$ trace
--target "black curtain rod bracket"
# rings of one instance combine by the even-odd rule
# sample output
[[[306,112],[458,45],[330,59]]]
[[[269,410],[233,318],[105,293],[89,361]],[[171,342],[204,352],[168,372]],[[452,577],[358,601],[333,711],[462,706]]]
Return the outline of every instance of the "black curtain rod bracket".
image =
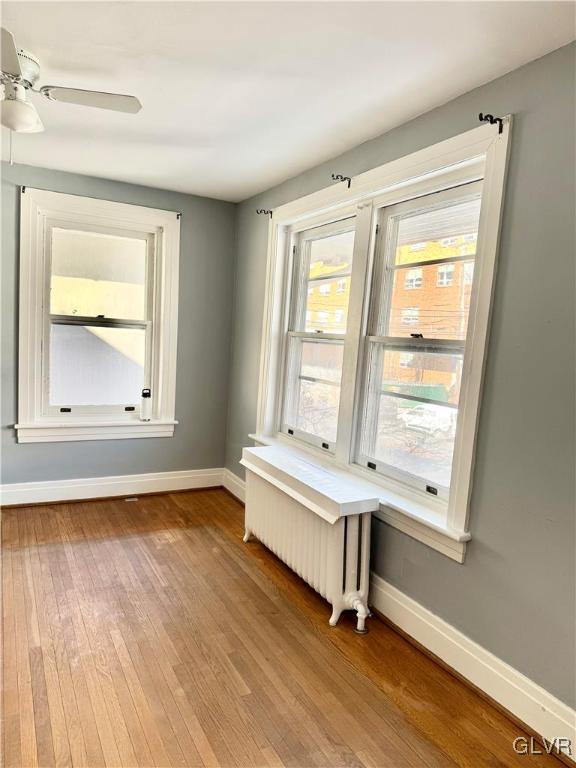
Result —
[[[351,177],[345,176],[341,174],[331,174],[331,176],[332,180],[342,182],[346,181],[348,189],[350,189],[351,183]]]
[[[271,220],[272,218],[273,212],[272,210],[264,209],[256,209],[256,213],[259,215],[263,214],[269,216]]]
[[[479,115],[479,120],[482,122],[487,122],[491,124],[491,125],[498,124],[498,132],[500,135],[503,131],[504,123],[503,119],[499,117],[495,117],[491,114],[485,114],[481,112]]]

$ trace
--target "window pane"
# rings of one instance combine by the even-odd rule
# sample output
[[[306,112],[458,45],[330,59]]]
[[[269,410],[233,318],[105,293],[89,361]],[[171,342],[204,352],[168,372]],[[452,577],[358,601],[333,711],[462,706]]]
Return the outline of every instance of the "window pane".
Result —
[[[344,346],[340,343],[336,344],[307,341],[301,341],[301,369],[300,376],[327,380],[340,384]],[[299,344],[299,340],[295,340]]]
[[[291,427],[331,442],[335,441],[336,437],[343,355],[343,343],[326,342],[306,340],[291,336],[289,340],[284,422]]]
[[[105,234],[54,228],[52,232],[52,252],[50,310],[52,314],[94,317],[101,315],[108,318],[145,319],[145,288],[147,241],[142,239],[114,236]]]
[[[351,270],[354,240],[354,231],[349,231],[320,238],[310,241],[310,254],[309,279],[338,274],[349,274]]]
[[[476,246],[481,200],[476,199],[397,217],[398,226],[394,262],[397,266],[417,262],[465,256],[473,256],[476,252]]]
[[[407,472],[442,486],[449,487],[457,416],[457,410],[449,407],[426,403],[419,403],[412,400],[382,394],[378,397],[376,420],[375,446],[371,456],[377,460],[397,469]]]
[[[416,270],[408,268],[401,268],[394,270],[390,309],[387,328],[383,331],[386,336],[408,336],[414,333],[420,333],[426,338],[439,338],[459,340],[465,340],[471,296],[473,262],[455,262],[457,263],[424,266],[418,270],[421,274],[419,288],[411,284],[413,274]]]
[[[323,331],[329,333],[342,333],[346,332],[354,238],[354,230],[309,241],[310,255],[306,296],[305,324],[304,329],[308,332]]]
[[[340,390],[339,386],[333,386],[318,382],[300,380],[298,384],[298,404],[294,421],[289,422],[299,430],[325,439],[330,442],[335,442],[336,438]]]
[[[306,308],[306,318],[305,331],[310,332],[323,331],[327,333],[346,333],[350,285],[350,276],[337,280],[315,281],[308,284]]]
[[[53,324],[51,328],[50,351],[50,404],[58,406],[102,405],[126,405],[139,403],[144,382],[145,329],[96,327]]]
[[[462,370],[462,356],[458,354],[415,350],[403,350],[387,349],[382,351],[383,357],[382,390],[402,394],[453,404],[458,405]]]
[[[449,487],[457,414],[462,368],[462,355],[458,353],[423,349],[400,349],[387,347],[380,343],[372,343],[369,355],[367,401],[363,415],[360,453],[364,456],[421,478],[427,483]],[[420,401],[414,398],[439,401],[434,403]]]

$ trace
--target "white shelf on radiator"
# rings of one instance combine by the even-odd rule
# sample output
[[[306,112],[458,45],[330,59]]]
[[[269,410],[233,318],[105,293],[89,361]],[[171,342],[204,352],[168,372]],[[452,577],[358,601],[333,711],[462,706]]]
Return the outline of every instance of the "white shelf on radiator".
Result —
[[[280,446],[267,446],[254,448],[244,448],[241,464],[247,469],[245,521],[245,543],[254,535],[327,600],[332,606],[330,624],[335,626],[343,610],[355,610],[357,614],[357,632],[365,632],[365,621],[369,614],[367,602],[369,578],[370,536],[370,516],[379,506],[379,497],[373,486],[319,462],[314,462]]]
[[[244,448],[241,463],[244,467],[278,488],[331,524],[344,516],[361,514],[378,510],[380,501],[379,496],[375,494],[374,486],[359,479],[353,478],[349,474],[294,455],[294,453],[278,446],[266,446],[255,448]]]

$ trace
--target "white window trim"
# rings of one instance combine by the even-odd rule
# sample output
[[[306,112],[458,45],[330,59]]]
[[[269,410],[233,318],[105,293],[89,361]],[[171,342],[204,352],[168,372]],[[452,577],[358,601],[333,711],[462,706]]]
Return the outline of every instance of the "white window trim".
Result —
[[[506,116],[500,135],[496,126],[484,125],[354,177],[350,190],[338,183],[275,209],[269,225],[267,264],[256,431],[252,438],[265,445],[278,440],[285,446],[317,456],[319,461],[332,462],[381,486],[381,508],[376,515],[387,523],[460,562],[464,559],[466,541],[470,540],[469,525],[469,502],[485,355],[489,326],[512,117]],[[363,255],[373,251],[377,209],[483,178],[483,201],[478,235],[479,247],[476,257],[475,287],[470,307],[458,430],[456,435],[450,499],[448,503],[415,492],[351,463],[355,431],[354,416],[354,399],[361,392],[360,338],[365,328],[365,317],[349,317],[349,349],[356,348],[357,354],[345,353],[342,377],[343,386],[355,390],[352,397],[341,394],[340,428],[334,457],[279,432],[278,409],[281,397],[283,341],[287,324],[285,300],[291,265],[291,238],[294,232],[353,214],[359,217],[353,264],[360,270]],[[352,290],[366,293],[365,286],[353,281]]]
[[[23,187],[21,191],[19,351],[19,396],[17,432],[18,442],[48,442],[173,436],[175,423],[175,391],[177,340],[180,213]],[[48,278],[45,232],[49,221],[62,221],[72,226],[103,228],[107,230],[129,231],[155,236],[154,285],[155,320],[152,337],[152,355],[155,362],[151,371],[153,400],[152,419],[146,422],[140,421],[138,410],[113,417],[102,412],[91,416],[81,412],[67,414],[65,418],[43,414],[42,399],[43,388],[42,347],[48,313],[46,283]]]

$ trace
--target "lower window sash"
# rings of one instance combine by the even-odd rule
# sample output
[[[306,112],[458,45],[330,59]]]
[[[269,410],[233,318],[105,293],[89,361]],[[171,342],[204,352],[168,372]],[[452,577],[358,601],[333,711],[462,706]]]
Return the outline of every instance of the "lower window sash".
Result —
[[[316,333],[305,337],[289,335],[287,339],[283,393],[282,414],[279,421],[283,426],[282,431],[291,436],[300,435],[299,439],[326,450],[332,450],[336,441],[340,400],[340,383],[344,345],[344,339],[328,340]]]
[[[355,461],[358,466],[372,471],[377,475],[384,480],[388,478],[396,483],[400,483],[413,491],[417,491],[433,498],[440,500],[447,501],[449,497],[450,488],[446,486],[436,482],[402,470],[386,463],[373,456],[359,454]]]
[[[366,368],[363,409],[358,431],[357,464],[404,483],[409,487],[440,498],[447,498],[450,486],[458,416],[459,391],[462,377],[463,349],[454,345],[435,345],[426,340],[419,339],[407,344],[389,340],[371,338],[367,343]]]
[[[84,415],[92,417],[110,417],[128,419],[140,410],[142,390],[150,387],[151,365],[151,323],[147,321],[119,321],[103,318],[92,318],[51,316],[46,331],[46,343],[43,359],[43,414],[50,416]]]
[[[335,450],[335,442],[314,434],[302,430],[296,427],[286,423],[282,423],[280,430],[281,434],[289,438],[305,443],[310,446],[320,449],[325,452],[333,455]]]

